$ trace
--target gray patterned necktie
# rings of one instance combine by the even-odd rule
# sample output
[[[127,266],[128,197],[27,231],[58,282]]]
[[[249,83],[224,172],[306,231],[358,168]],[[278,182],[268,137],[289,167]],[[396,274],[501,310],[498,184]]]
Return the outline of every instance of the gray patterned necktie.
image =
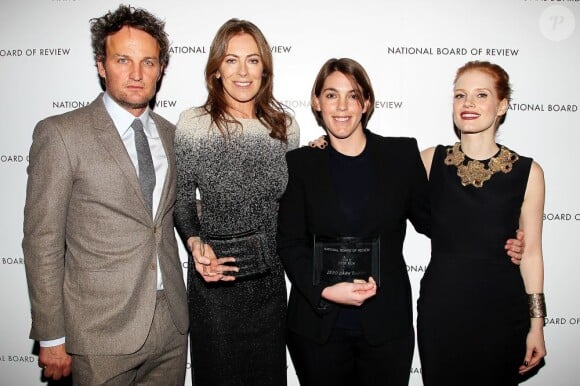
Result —
[[[156,183],[155,170],[148,141],[143,128],[143,122],[139,119],[135,119],[131,126],[133,128],[138,160],[138,172],[141,189],[146,203],[152,214],[153,191]]]

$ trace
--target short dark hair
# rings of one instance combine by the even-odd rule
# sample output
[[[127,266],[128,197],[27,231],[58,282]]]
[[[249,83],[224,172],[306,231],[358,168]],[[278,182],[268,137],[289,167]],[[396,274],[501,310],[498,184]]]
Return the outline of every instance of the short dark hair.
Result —
[[[369,76],[361,64],[354,60],[349,58],[333,58],[324,63],[316,78],[312,89],[311,96],[312,101],[320,96],[325,81],[333,72],[339,72],[346,76],[350,80],[353,85],[355,90],[360,90],[361,94],[359,100],[362,105],[368,99],[369,105],[365,113],[362,114],[361,123],[363,128],[366,128],[368,122],[374,111],[375,103],[374,91]],[[312,111],[319,126],[326,130],[322,114],[314,109],[314,105],[312,102]]]
[[[94,56],[96,62],[103,62],[106,56],[106,38],[111,35],[117,32],[126,26],[134,28],[145,32],[152,36],[157,42],[159,46],[159,60],[164,70],[167,66],[169,62],[169,49],[170,45],[167,33],[164,31],[165,22],[143,9],[121,4],[114,12],[110,11],[102,17],[90,19],[91,28],[90,26],[92,44]]]

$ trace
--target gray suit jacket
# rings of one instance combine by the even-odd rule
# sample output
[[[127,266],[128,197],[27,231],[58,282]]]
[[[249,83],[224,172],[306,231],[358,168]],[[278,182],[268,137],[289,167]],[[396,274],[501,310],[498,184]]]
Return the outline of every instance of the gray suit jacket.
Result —
[[[24,234],[23,247],[32,313],[31,339],[50,340],[66,336],[67,351],[77,354],[106,355],[128,354],[137,351],[145,341],[151,325],[156,301],[156,265],[158,256],[172,318],[178,330],[185,334],[188,328],[186,293],[173,225],[173,211],[175,199],[175,185],[174,126],[155,113],[151,113],[163,143],[168,160],[168,170],[156,216],[153,220],[145,205],[135,169],[100,95],[88,106],[40,121],[35,128],[29,158],[27,194],[24,212]]]

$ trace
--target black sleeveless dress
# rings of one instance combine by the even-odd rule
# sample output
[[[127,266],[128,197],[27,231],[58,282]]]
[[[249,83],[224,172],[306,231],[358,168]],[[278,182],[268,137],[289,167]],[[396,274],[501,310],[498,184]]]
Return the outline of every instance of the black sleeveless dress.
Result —
[[[511,262],[504,249],[505,241],[515,236],[532,160],[521,156],[512,164],[512,171],[495,173],[479,187],[470,184],[463,186],[455,165],[445,165],[448,147],[439,145],[436,149],[431,169],[429,186],[432,209],[432,257],[422,280],[418,305],[418,344],[422,367],[424,386],[482,385],[491,386],[518,385],[518,367],[522,364],[525,354],[525,342],[530,323],[525,290],[519,268]],[[489,160],[482,162],[487,168]],[[466,157],[464,164],[471,160]]]

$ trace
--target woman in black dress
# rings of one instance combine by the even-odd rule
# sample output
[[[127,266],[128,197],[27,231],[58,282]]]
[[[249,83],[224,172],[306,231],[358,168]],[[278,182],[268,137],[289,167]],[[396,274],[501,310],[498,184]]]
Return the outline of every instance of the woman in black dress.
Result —
[[[518,384],[518,376],[536,366],[546,353],[543,332],[545,309],[543,298],[543,264],[541,243],[544,188],[543,171],[537,163],[495,142],[496,131],[505,118],[511,92],[508,75],[500,66],[486,62],[469,62],[458,70],[454,85],[453,119],[460,142],[450,146],[439,146],[422,151],[423,161],[428,172],[432,219],[432,251],[431,260],[422,281],[418,309],[418,340],[424,386],[482,385],[505,386]],[[504,242],[518,227],[526,232],[526,247],[519,269],[504,258]]]

